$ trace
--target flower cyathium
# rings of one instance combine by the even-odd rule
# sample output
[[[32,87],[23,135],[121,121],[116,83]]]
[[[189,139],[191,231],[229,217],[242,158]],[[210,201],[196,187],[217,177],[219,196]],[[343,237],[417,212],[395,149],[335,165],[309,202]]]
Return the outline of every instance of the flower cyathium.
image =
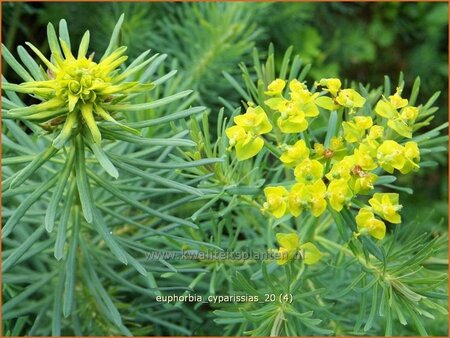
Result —
[[[119,106],[128,102],[130,94],[144,93],[155,86],[151,83],[142,83],[128,80],[130,76],[144,67],[151,60],[144,60],[138,65],[130,66],[123,71],[121,67],[127,59],[125,55],[127,48],[123,46],[113,49],[108,49],[101,59],[96,61],[95,52],[89,53],[90,32],[86,31],[75,54],[71,48],[70,40],[62,35],[58,40],[53,26],[49,23],[47,30],[51,56],[47,58],[40,50],[30,43],[26,43],[42,62],[45,70],[42,74],[42,80],[27,81],[18,85],[6,84],[3,89],[30,94],[41,102],[30,106],[14,108],[8,111],[8,117],[23,120],[28,120],[39,123],[43,127],[55,133],[53,144],[54,148],[62,148],[71,137],[75,136],[86,128],[97,145],[101,145],[102,133],[99,127],[104,120],[118,125],[128,132],[138,133],[137,131],[116,120],[121,117]]]

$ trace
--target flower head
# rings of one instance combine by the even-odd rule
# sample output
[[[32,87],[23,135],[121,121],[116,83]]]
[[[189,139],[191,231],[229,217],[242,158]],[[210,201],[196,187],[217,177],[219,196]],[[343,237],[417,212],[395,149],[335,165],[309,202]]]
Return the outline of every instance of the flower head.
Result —
[[[341,90],[336,98],[336,102],[342,106],[348,108],[350,108],[352,113],[354,110],[354,108],[362,108],[366,100],[366,99],[359,94],[359,93],[352,89],[344,89],[342,90]]]
[[[344,121],[343,123],[344,137],[346,141],[351,143],[358,142],[362,139],[365,134],[365,131],[370,128],[373,124],[372,118],[368,116],[356,116],[352,121],[348,122]]]
[[[280,79],[277,79],[273,81],[268,85],[268,91],[265,92],[266,95],[271,96],[281,95],[282,92],[285,87],[286,83],[284,80]]]
[[[393,173],[394,169],[400,170],[404,167],[406,160],[404,154],[404,150],[402,146],[396,142],[392,140],[385,140],[379,147],[377,151],[377,158],[380,166],[389,173]]]
[[[294,174],[297,181],[303,183],[308,184],[312,184],[318,180],[322,178],[324,170],[323,165],[318,161],[307,158],[300,163],[300,164],[295,167]]]
[[[289,165],[293,165],[298,164],[302,161],[309,156],[309,150],[304,140],[298,140],[294,145],[290,146],[288,146],[284,153],[281,155],[280,159],[284,164]]]
[[[301,244],[300,239],[297,233],[291,233],[287,234],[283,233],[277,233],[276,238],[279,245],[278,253],[281,257],[277,260],[277,264],[283,265],[292,260],[295,256],[301,252],[303,253],[303,260],[305,264],[310,265],[317,263],[321,258],[322,254],[319,250],[313,243],[309,242]]]
[[[274,217],[279,218],[283,217],[285,215],[287,208],[287,202],[288,192],[285,187],[280,186],[278,187],[267,187],[263,190],[266,197],[266,201],[263,206],[263,211],[266,211],[273,215]]]
[[[375,108],[376,113],[381,116],[388,119],[388,127],[395,131],[400,135],[411,139],[414,124],[417,117],[419,113],[418,107],[408,106],[408,100],[401,97],[401,89],[397,88],[396,94],[389,96],[389,100],[383,99],[378,102]]]
[[[331,95],[336,96],[341,87],[341,82],[339,79],[335,78],[324,78],[326,79],[322,79],[319,81],[319,85],[322,86],[326,87],[328,91],[329,91]]]
[[[405,163],[404,165],[400,170],[401,174],[406,174],[412,171],[417,171],[420,167],[418,163],[420,160],[420,151],[418,146],[416,142],[410,141],[405,143],[404,148]]]
[[[245,160],[255,156],[264,147],[264,140],[259,136],[271,131],[272,127],[264,110],[259,106],[255,107],[248,107],[246,113],[234,117],[235,126],[229,127],[225,132],[229,140],[230,147],[235,147],[238,160]]]
[[[396,224],[401,223],[401,218],[398,212],[403,207],[398,204],[399,199],[399,195],[395,193],[375,193],[372,199],[369,200],[369,203],[372,207],[375,213],[376,213],[388,221]]]
[[[277,120],[277,125],[283,133],[297,133],[306,130],[308,126],[308,122],[305,118],[318,116],[319,112],[315,100],[319,94],[312,94],[304,84],[295,79],[289,82],[289,94],[290,98],[289,100],[282,96],[281,91],[278,89],[285,86],[280,82],[276,82],[277,80],[271,83],[271,88],[269,88],[268,95],[273,97],[265,101],[266,105],[273,110],[281,114]],[[272,90],[276,87],[278,91]]]
[[[377,239],[381,240],[385,237],[386,227],[383,221],[376,219],[372,211],[368,208],[361,208],[356,218],[357,228],[360,233],[368,232],[372,236]]]
[[[310,210],[315,217],[319,217],[326,209],[326,202],[325,198],[326,190],[326,186],[322,180],[317,180],[313,185],[307,185],[303,183],[298,183],[294,185],[289,193],[289,209],[292,214],[296,217],[300,215],[304,210]]]
[[[337,180],[333,180],[329,185],[327,190],[327,194],[330,205],[333,209],[337,211],[341,211],[344,206],[349,203],[353,195],[353,194],[348,184],[347,180],[343,179],[339,179]]]
[[[102,138],[99,126],[105,121],[113,122],[121,126],[124,130],[132,132],[136,131],[116,121],[116,117],[131,93],[141,93],[155,86],[150,83],[128,82],[127,77],[145,66],[149,61],[144,61],[141,65],[121,71],[120,67],[128,58],[124,55],[127,47],[120,47],[114,50],[108,50],[99,61],[95,61],[93,53],[87,56],[90,35],[87,31],[83,37],[77,53],[73,54],[68,41],[62,38],[58,42],[53,26],[49,25],[49,35],[51,58],[44,56],[36,47],[29,43],[27,44],[41,60],[45,66],[47,71],[42,74],[43,80],[25,82],[13,87],[16,92],[32,93],[42,102],[27,107],[11,109],[8,113],[15,118],[46,123],[46,126],[50,125],[58,133],[52,144],[57,148],[61,148],[73,136],[84,129],[90,134],[89,139],[100,145]]]

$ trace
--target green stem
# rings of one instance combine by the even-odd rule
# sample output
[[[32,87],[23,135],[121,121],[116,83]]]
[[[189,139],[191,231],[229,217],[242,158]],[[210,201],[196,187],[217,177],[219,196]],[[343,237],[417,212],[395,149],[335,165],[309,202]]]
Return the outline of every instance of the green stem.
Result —
[[[285,320],[284,314],[281,308],[280,308],[279,312],[274,321],[270,334],[271,337],[275,337],[279,336],[279,333],[281,329],[281,326],[283,322],[283,320]]]
[[[276,147],[271,143],[268,140],[264,139],[265,145],[265,146],[273,155],[279,159],[282,153],[281,150]]]

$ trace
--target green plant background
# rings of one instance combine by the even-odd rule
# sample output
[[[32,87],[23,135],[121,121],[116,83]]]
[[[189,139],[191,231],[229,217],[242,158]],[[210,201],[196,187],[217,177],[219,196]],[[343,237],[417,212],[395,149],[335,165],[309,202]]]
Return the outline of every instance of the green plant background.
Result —
[[[253,48],[257,48],[264,59],[267,47],[272,42],[277,55],[275,65],[280,66],[283,53],[290,45],[302,59],[304,65],[313,64],[305,80],[336,76],[377,87],[383,84],[385,74],[395,80],[401,71],[405,73],[406,92],[410,90],[416,76],[420,76],[422,103],[436,91],[442,92],[435,105],[440,107],[430,129],[447,121],[448,101],[447,78],[448,5],[444,3],[207,3],[200,4],[170,3],[2,3],[3,42],[11,51],[28,40],[44,52],[48,51],[45,29],[48,22],[56,24],[62,17],[68,21],[73,41],[79,41],[86,28],[91,31],[92,40],[90,49],[101,51],[106,48],[112,30],[122,12],[126,16],[121,37],[131,59],[147,49],[167,55],[162,73],[178,68],[176,78],[155,95],[163,95],[186,89],[195,89],[193,102],[209,109],[209,129],[201,119],[191,124],[193,139],[206,130],[214,143],[221,123],[220,108],[225,105],[224,116],[230,116],[234,108],[239,106],[242,97],[226,78],[232,76],[242,85],[240,62],[251,68]],[[196,305],[183,304],[178,307],[155,305],[154,298],[157,292],[140,292],[112,278],[109,270],[101,277],[103,285],[123,315],[123,322],[134,335],[177,335],[266,334],[255,329],[273,309],[251,306],[247,309],[251,318],[241,315],[236,306]],[[160,205],[170,206],[179,218],[195,216],[201,231],[179,230],[173,235],[234,250],[265,245],[273,248],[258,210],[247,206],[238,207],[234,198],[218,200],[200,213],[195,212],[205,204],[205,200],[172,206],[172,197],[158,194]],[[305,299],[301,306],[302,312],[315,311],[314,318],[324,318],[322,325],[305,315],[298,318],[301,334],[362,334],[354,327],[357,322],[365,323],[369,315],[372,293],[362,298],[355,292],[341,302],[334,297],[314,293],[314,289],[342,291],[361,275],[359,267],[351,266],[335,272],[327,272],[325,266],[308,272],[307,276],[315,286],[302,286],[303,293],[311,292],[313,300]],[[446,236],[448,219],[447,156],[437,153],[432,159],[438,162],[437,168],[426,168],[418,174],[400,178],[400,185],[414,188],[414,194],[401,193],[402,204],[406,205],[402,213],[413,229],[409,235],[400,235],[399,248],[408,248],[409,243],[425,232]],[[253,282],[261,288],[265,285],[253,266],[212,263],[204,265],[193,263],[172,267],[163,261],[152,267],[159,286],[189,287],[205,294],[255,293]],[[51,324],[52,312],[38,311],[44,290],[22,301],[31,310],[3,324],[4,334],[16,335],[25,334],[47,335],[57,332]],[[86,335],[124,334],[98,312],[92,311],[96,301],[79,285],[77,292],[81,302],[78,331],[72,329],[71,318],[64,319],[60,333],[67,335],[82,333]],[[179,249],[189,244],[169,238],[150,237],[140,242],[141,249]],[[447,335],[447,316],[438,314],[435,319],[424,318],[424,325],[429,335]],[[44,259],[22,267],[15,278],[7,276],[13,284],[30,269],[30,280],[42,280],[37,272],[52,265]],[[395,323],[394,335],[412,335],[423,332],[415,326]],[[379,316],[365,334],[384,334],[385,317]],[[240,171],[247,175],[244,182],[250,186],[259,184],[250,167],[244,165]],[[173,104],[162,110],[142,113],[146,117],[158,117],[176,110]],[[121,275],[137,285],[147,285],[128,268]],[[19,80],[4,61],[2,72],[11,83]],[[183,173],[186,180],[209,174],[208,169]],[[146,238],[145,230],[138,229],[131,238]],[[442,261],[426,263],[433,269],[442,269]],[[157,136],[169,129],[149,130],[149,136]],[[21,288],[6,289],[8,296],[20,293]],[[189,125],[181,123],[171,127],[180,132]],[[445,243],[440,243],[438,252],[445,257]],[[336,260],[336,265],[349,266],[344,259]],[[42,324],[36,327],[35,315],[41,316]],[[276,284],[279,276],[275,274],[269,278]],[[231,184],[230,177],[223,177],[223,183]],[[367,305],[362,313],[361,298]],[[120,272],[120,265],[114,264],[114,269]],[[102,264],[96,269],[106,269]]]

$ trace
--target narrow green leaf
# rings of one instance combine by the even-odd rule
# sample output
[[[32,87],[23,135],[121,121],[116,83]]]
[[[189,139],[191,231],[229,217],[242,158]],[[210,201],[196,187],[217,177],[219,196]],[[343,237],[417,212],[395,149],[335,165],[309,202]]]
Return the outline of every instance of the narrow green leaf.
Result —
[[[25,214],[28,209],[46,192],[55,184],[59,176],[59,172],[52,177],[52,178],[47,181],[45,181],[32,193],[24,200],[14,212],[12,216],[8,220],[4,226],[2,230],[2,238],[6,238],[12,231],[14,227],[20,220]]]
[[[168,104],[181,99],[189,95],[194,91],[190,90],[186,90],[154,101],[152,102],[136,104],[128,104],[106,105],[101,106],[107,111],[113,111],[128,112],[132,111],[137,112],[141,111],[146,110],[154,109]],[[129,125],[132,127],[134,126]]]
[[[84,242],[82,240],[80,243],[84,254],[85,262],[85,266],[87,270],[87,274],[85,274],[85,282],[89,288],[93,296],[101,302],[97,305],[104,305],[105,315],[116,325],[122,325],[121,316],[110,297],[106,291],[101,284],[97,274],[94,269],[92,259]]]
[[[91,195],[89,183],[86,173],[85,160],[85,155],[84,142],[80,134],[75,139],[74,145],[76,152],[75,164],[76,176],[76,180],[84,217],[88,223],[92,223],[93,206],[93,202],[91,198]]]
[[[49,280],[55,276],[55,273],[50,274],[42,275],[42,279],[38,282],[33,283],[27,287],[21,292],[7,302],[3,304],[2,309],[3,314],[7,313],[13,310],[18,308],[18,306],[28,299],[36,292],[40,290],[45,284],[49,282]]]
[[[384,78],[384,92],[383,94],[385,98],[388,98],[391,92],[391,83],[389,77],[385,75]]]
[[[35,80],[40,81],[44,81],[45,79],[43,75],[39,66],[34,59],[33,59],[25,48],[21,46],[18,46],[17,50],[20,58],[22,62],[29,71]]]
[[[286,51],[283,58],[281,65],[279,76],[280,79],[285,79],[286,77],[287,71],[289,66],[290,58],[291,55],[293,50],[293,46],[291,45]]]
[[[98,162],[107,173],[111,176],[116,179],[120,176],[116,168],[109,159],[106,154],[103,150],[102,147],[95,143],[92,137],[89,133],[84,133],[88,146],[90,147],[94,154]]]
[[[39,240],[44,231],[44,227],[41,226],[35,231],[23,242],[3,261],[2,268],[2,273],[7,272],[10,268],[14,267],[14,265],[28,250],[31,246]]]
[[[54,293],[53,309],[52,320],[52,336],[60,336],[61,334],[61,307],[62,309],[61,299],[63,295],[64,277],[64,270],[63,270],[59,273],[58,280]]]
[[[328,148],[330,144],[331,139],[335,136],[337,128],[337,120],[338,118],[337,111],[332,111],[330,114],[328,126],[325,140],[324,144],[325,148]]]
[[[59,56],[63,55],[62,54],[57,35],[54,27],[52,23],[48,23],[47,28],[47,38],[49,45],[50,50],[52,54]]]
[[[78,207],[73,208],[72,240],[70,245],[69,250],[68,256],[65,265],[65,280],[64,284],[63,307],[63,313],[66,318],[72,313],[74,297],[75,287],[76,263],[76,256],[78,245],[79,238],[80,216],[80,211]]]
[[[118,47],[120,30],[124,20],[124,14],[122,14],[119,19],[115,26],[107,48],[104,54],[101,59],[101,61],[103,60],[110,55],[111,55],[114,50]]]
[[[304,80],[309,72],[311,68],[312,65],[310,64],[309,64],[305,65],[305,66],[300,73],[298,77],[298,79],[300,82],[304,81]]]
[[[196,145],[193,141],[187,139],[171,138],[147,138],[133,135],[116,131],[106,131],[102,127],[102,133],[104,137],[109,139],[116,140],[114,139],[120,140],[131,143],[135,143],[140,144],[152,146],[188,146],[192,147]]]
[[[415,104],[419,93],[421,81],[419,75],[415,80],[413,86],[409,100],[408,104],[412,106],[416,105]]]
[[[83,36],[79,46],[77,58],[79,59],[86,56],[86,54],[88,51],[90,38],[90,34],[89,31],[86,31]]]
[[[49,159],[57,153],[59,149],[57,149],[52,146],[50,146],[40,154],[36,155],[35,159],[24,168],[16,175],[14,177],[9,187],[3,184],[2,191],[6,190],[9,188],[13,189],[19,186],[23,183],[40,167]]]
[[[378,304],[378,283],[376,283],[373,288],[372,295],[372,303],[370,311],[369,316],[367,319],[367,321],[364,327],[364,330],[365,332],[369,330],[373,325],[373,324],[375,317]]]
[[[71,209],[73,205],[73,201],[75,197],[76,181],[72,180],[67,193],[65,197],[65,200],[62,207],[62,212],[59,223],[58,228],[57,235],[54,248],[54,255],[57,260],[61,260],[64,256],[64,249],[69,219],[71,213]]]
[[[116,188],[110,183],[106,181],[102,178],[90,171],[88,171],[89,176],[98,184],[106,190],[123,201],[132,205],[139,209],[144,211],[153,216],[158,217],[166,221],[184,225],[197,229],[197,225],[193,223],[180,218],[179,218],[162,213],[154,209],[150,208],[135,200],[131,198],[127,195]]]
[[[112,157],[113,162],[120,168],[130,173],[152,181],[160,184],[169,188],[173,188],[187,193],[192,194],[199,196],[203,195],[202,191],[191,186],[164,178],[157,175],[146,172],[132,166],[124,163],[113,158]]]
[[[111,231],[108,228],[104,221],[102,216],[99,211],[95,208],[93,208],[93,215],[95,216],[93,220],[93,224],[95,228],[103,239],[108,247],[109,247],[112,253],[124,264],[128,264],[127,253],[122,248],[116,241],[113,236]]]
[[[68,179],[71,172],[73,168],[73,164],[75,156],[75,148],[71,147],[69,154],[63,169],[61,173],[50,201],[47,208],[44,222],[46,230],[50,233],[53,229],[57,210],[65,188]]]
[[[302,62],[299,55],[295,55],[295,56],[292,63],[290,72],[289,73],[289,81],[294,80],[292,79],[298,78],[298,75],[300,71],[302,64]]]
[[[68,48],[69,49],[71,49],[71,45],[69,33],[67,24],[66,20],[62,19],[59,23],[59,36],[61,40],[63,40]]]
[[[34,152],[40,151],[36,144],[32,139],[19,125],[12,121],[8,120],[4,121],[3,120],[4,127],[5,125],[14,137],[17,142],[21,145],[28,148]],[[3,161],[3,165],[5,165],[4,163]]]
[[[2,55],[5,60],[14,71],[25,81],[30,82],[34,81],[33,77],[29,74],[23,66],[18,62],[7,48],[6,46],[2,44]]]
[[[192,115],[201,113],[205,111],[207,107],[199,106],[198,107],[194,107],[178,112],[157,118],[149,120],[138,122],[132,122],[128,124],[130,127],[139,129],[167,123],[180,119],[188,117]]]
[[[236,80],[228,73],[224,71],[222,73],[223,75],[233,88],[247,101],[252,101],[251,97],[248,94]]]
[[[119,156],[114,154],[108,153],[110,157],[124,162],[130,164],[140,167],[150,168],[167,169],[173,169],[190,168],[195,167],[204,166],[217,163],[225,161],[221,158],[207,158],[199,160],[188,161],[184,162],[178,162],[166,163],[154,161],[149,161],[123,156]]]

